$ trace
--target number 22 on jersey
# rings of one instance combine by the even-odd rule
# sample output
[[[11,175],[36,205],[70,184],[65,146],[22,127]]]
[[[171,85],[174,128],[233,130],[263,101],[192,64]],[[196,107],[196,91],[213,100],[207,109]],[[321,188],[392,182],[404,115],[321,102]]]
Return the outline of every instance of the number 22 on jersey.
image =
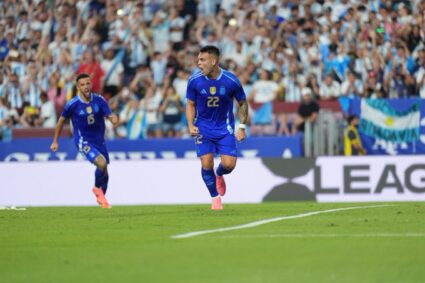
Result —
[[[218,107],[219,97],[217,96],[209,96],[207,99],[207,106],[210,107]]]

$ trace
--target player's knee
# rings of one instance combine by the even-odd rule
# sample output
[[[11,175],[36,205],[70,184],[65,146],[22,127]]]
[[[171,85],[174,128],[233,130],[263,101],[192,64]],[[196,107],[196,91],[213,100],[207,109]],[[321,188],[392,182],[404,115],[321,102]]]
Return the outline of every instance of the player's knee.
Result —
[[[224,169],[230,173],[232,171],[233,171],[236,165],[236,162],[231,162],[223,163],[222,161],[222,166]]]
[[[101,171],[106,172],[107,170],[107,166],[106,162],[103,163],[98,165],[98,167]]]
[[[213,169],[214,164],[213,160],[201,160],[201,164],[203,169],[205,170],[209,170]]]
[[[95,163],[99,170],[100,169],[102,171],[106,171],[107,169],[107,163],[105,159],[101,157],[99,157],[97,158]]]

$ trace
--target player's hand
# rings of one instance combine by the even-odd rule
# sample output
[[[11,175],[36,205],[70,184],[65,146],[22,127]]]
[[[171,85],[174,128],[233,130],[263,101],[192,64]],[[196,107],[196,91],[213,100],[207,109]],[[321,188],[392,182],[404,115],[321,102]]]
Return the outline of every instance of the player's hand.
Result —
[[[110,118],[111,123],[112,123],[114,128],[117,128],[119,124],[119,120],[117,115],[111,115]]]
[[[246,138],[246,134],[245,129],[239,128],[238,127],[236,134],[236,138],[238,142],[239,140],[239,142],[244,140]]]
[[[191,125],[193,126],[189,126],[189,132],[191,136],[197,136],[199,134],[199,130],[198,127]]]
[[[52,142],[51,146],[50,147],[51,151],[56,152],[59,146],[58,142]]]

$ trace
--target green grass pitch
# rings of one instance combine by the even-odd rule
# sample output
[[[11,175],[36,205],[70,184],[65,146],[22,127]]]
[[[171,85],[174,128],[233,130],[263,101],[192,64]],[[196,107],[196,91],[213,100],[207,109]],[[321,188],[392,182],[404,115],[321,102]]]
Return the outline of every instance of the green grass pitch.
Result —
[[[320,214],[301,218],[284,220],[252,228],[203,235],[182,239],[172,239],[171,236],[201,230],[229,227],[275,217],[286,216],[336,208],[372,205],[347,203],[323,204],[303,202],[287,203],[276,203],[241,205],[227,204],[224,211],[216,212],[210,211],[208,205],[142,206],[115,206],[110,211],[95,207],[65,207],[29,208],[25,211],[0,210],[0,282],[62,282],[183,282],[187,283],[222,282],[415,282],[425,282],[425,203],[387,203],[393,206],[351,210]]]

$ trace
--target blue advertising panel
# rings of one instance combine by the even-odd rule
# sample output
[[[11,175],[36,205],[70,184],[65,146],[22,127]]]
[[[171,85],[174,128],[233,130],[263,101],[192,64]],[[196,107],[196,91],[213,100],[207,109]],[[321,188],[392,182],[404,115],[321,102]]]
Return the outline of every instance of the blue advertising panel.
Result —
[[[147,139],[143,140],[115,140],[107,141],[107,146],[112,160],[167,159],[180,158],[196,158],[194,140],[190,139]],[[39,138],[37,139],[18,139],[8,143],[0,143],[0,161],[41,161],[64,160],[70,160],[85,159],[78,152],[72,139],[61,139],[59,143],[59,149],[55,154],[49,150],[52,139]],[[290,137],[255,137],[249,138],[239,144],[239,157],[297,157],[302,156],[302,139],[301,135]]]

